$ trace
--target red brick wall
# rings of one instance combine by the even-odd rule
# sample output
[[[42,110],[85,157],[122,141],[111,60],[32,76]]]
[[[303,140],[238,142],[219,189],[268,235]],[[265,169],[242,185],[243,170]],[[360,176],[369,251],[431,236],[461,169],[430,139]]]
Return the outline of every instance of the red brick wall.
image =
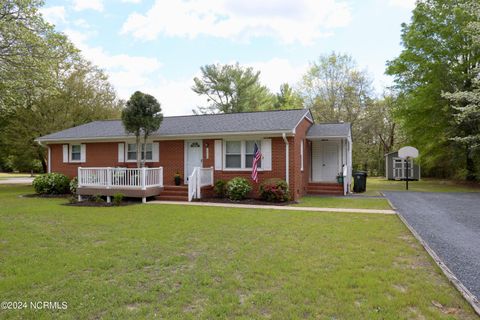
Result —
[[[164,185],[174,185],[174,176],[177,171],[181,174],[183,180],[184,178],[184,140],[172,140],[170,141],[160,141],[159,144],[160,155],[159,159],[160,161],[158,165],[163,167],[164,177]]]
[[[303,196],[306,192],[306,188],[308,184],[310,177],[310,166],[311,158],[310,154],[311,146],[310,141],[306,141],[306,134],[312,123],[306,119],[303,119],[301,123],[297,127],[292,149],[293,154],[291,163],[294,167],[292,171],[294,171],[294,177],[291,178],[295,181],[292,185],[295,189],[292,188],[292,192],[295,192],[295,198]],[[304,144],[303,155],[303,162],[304,160],[303,173],[301,170],[301,147],[302,139]]]
[[[136,162],[118,162],[118,142],[103,143],[86,143],[86,163],[63,163],[63,155],[62,144],[51,145],[51,172],[60,172],[72,177],[77,176],[77,167],[105,167],[109,166],[136,167]],[[295,200],[303,195],[309,180],[310,168],[310,145],[305,139],[306,132],[312,123],[304,119],[297,128],[295,137],[288,137],[289,145],[289,178],[291,194]],[[254,183],[251,179],[251,171],[215,171],[215,181],[220,179],[227,180],[239,176],[248,179],[254,188],[251,194],[252,198],[258,196],[258,187],[263,180],[270,178],[280,178],[285,179],[285,143],[282,137],[272,137],[272,171],[259,171],[259,183]],[[162,166],[164,170],[164,185],[173,185],[173,178],[177,170],[185,180],[184,171],[184,140],[172,140],[170,141],[159,141],[159,147],[160,151],[159,162],[147,162],[147,167],[155,167]],[[213,139],[204,139],[202,143],[203,153],[203,167],[214,167],[215,144]],[[304,172],[300,172],[300,143],[304,138]],[[207,144],[208,146],[208,160],[207,157]]]

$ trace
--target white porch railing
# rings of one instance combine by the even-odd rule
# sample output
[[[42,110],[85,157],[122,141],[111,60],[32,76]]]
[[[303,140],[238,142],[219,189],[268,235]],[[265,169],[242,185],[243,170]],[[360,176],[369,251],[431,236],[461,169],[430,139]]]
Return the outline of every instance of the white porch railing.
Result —
[[[348,195],[347,194],[349,190],[348,189],[349,182],[348,181],[348,171],[347,166],[344,165],[343,168],[343,191],[344,195]]]
[[[104,167],[90,167],[86,168],[78,167],[78,187],[92,187],[109,189],[114,188],[131,188],[144,190],[149,187],[163,187],[163,167],[153,168],[126,168]]]
[[[208,186],[213,186],[214,176],[214,171],[213,167],[207,168],[195,167],[192,173],[188,179],[188,201],[192,201],[194,199],[201,199],[201,187]]]

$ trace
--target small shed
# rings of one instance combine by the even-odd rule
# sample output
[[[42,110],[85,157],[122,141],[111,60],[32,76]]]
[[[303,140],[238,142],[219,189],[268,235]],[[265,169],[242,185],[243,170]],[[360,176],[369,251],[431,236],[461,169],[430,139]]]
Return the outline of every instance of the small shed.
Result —
[[[407,160],[403,159],[398,156],[398,151],[394,151],[396,152],[391,152],[385,155],[385,175],[388,180],[406,180],[406,164]],[[421,171],[420,166],[411,159],[410,158],[408,165],[409,175],[408,173],[409,180],[419,180],[421,177]]]

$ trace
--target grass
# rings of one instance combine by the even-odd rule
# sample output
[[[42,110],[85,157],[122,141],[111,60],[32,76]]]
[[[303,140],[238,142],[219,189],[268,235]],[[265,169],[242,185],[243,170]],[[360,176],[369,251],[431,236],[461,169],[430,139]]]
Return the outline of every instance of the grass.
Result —
[[[419,181],[409,181],[409,191],[428,192],[480,192],[480,185],[469,185],[451,180],[433,179],[422,179]],[[405,191],[405,181],[396,181],[386,180],[385,178],[373,177],[367,177],[367,192],[363,195],[379,195],[379,191]]]
[[[0,180],[12,178],[23,178],[32,176],[29,174],[31,173],[10,173],[0,172]]]
[[[340,208],[367,209],[391,209],[391,208],[386,199],[367,198],[359,197],[334,197],[312,196],[305,196],[300,199],[299,204],[296,204],[293,206],[308,207]]]
[[[31,186],[0,186],[0,301],[67,301],[68,310],[0,310],[0,318],[5,319],[96,319],[105,318],[128,319],[148,318],[187,319],[235,318],[244,319],[296,319],[300,318],[333,319],[476,319],[474,312],[447,280],[396,216],[392,215],[346,214],[204,207],[185,207],[177,205],[138,205],[114,208],[87,208],[63,206],[65,199],[19,198],[19,194],[32,193]]]

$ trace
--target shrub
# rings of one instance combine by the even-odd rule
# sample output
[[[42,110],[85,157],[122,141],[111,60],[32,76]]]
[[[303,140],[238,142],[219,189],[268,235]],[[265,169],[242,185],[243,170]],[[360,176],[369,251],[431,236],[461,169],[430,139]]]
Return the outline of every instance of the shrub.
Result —
[[[214,191],[215,193],[218,197],[223,198],[225,197],[226,189],[226,181],[224,180],[217,180],[214,185]]]
[[[268,179],[261,183],[259,190],[260,196],[264,200],[272,202],[283,202],[289,200],[289,192],[288,183],[284,180],[277,178],[271,178],[273,179]]]
[[[252,190],[252,188],[248,181],[244,178],[239,177],[235,177],[227,182],[226,187],[226,194],[229,199],[234,200],[240,200],[245,198],[248,193]]]
[[[91,201],[98,203],[100,203],[104,202],[104,198],[103,200],[102,195],[98,194],[95,194],[97,195],[93,195],[91,198]]]
[[[70,204],[74,204],[78,202],[76,197],[73,195],[69,197],[68,200]]]
[[[120,193],[115,193],[113,196],[113,204],[116,206],[120,206],[121,203],[124,197],[124,194]]]
[[[77,191],[78,185],[78,177],[75,177],[70,181],[69,186],[70,192],[75,195]]]
[[[65,194],[69,193],[69,183],[70,181],[68,177],[62,174],[58,173],[50,173],[46,174],[40,175],[34,179],[32,184],[34,188],[36,193],[41,194]]]

